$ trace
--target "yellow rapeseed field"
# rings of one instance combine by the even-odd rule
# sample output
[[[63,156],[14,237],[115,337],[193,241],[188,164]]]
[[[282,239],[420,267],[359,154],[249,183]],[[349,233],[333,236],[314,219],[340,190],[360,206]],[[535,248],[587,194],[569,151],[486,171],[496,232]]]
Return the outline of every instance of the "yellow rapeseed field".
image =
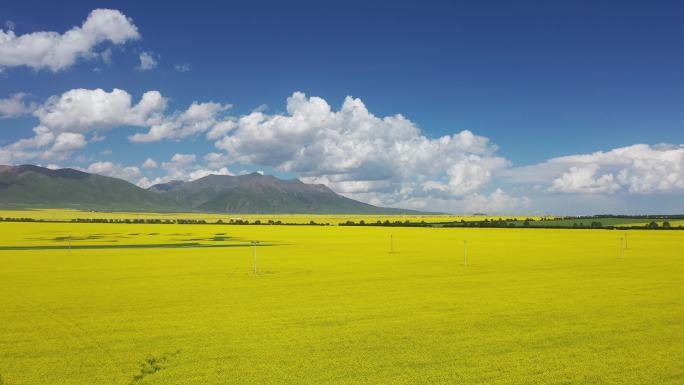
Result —
[[[0,231],[0,385],[267,384],[467,384],[519,385],[541,384],[680,385],[684,383],[684,231],[629,231],[627,249],[620,251],[621,231],[595,230],[352,227],[324,226],[248,226],[157,224],[1,223]],[[256,274],[251,241],[258,241]],[[467,244],[467,262],[464,258],[464,240]]]

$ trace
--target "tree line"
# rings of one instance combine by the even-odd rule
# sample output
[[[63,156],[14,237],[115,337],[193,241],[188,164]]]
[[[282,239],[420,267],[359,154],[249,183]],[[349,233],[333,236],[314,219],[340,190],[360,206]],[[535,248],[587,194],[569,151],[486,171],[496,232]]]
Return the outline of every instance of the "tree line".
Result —
[[[357,222],[350,220],[338,224],[338,226],[369,226],[392,227],[436,227],[453,228],[457,227],[476,228],[545,228],[568,229],[617,229],[622,230],[637,229],[660,230],[684,230],[683,225],[673,226],[666,219],[661,225],[654,220],[645,225],[604,225],[601,221],[595,220],[588,224],[581,222],[573,222],[572,225],[555,223],[549,220],[539,220],[533,225],[534,219],[530,218],[519,220],[517,218],[507,219],[498,218],[479,221],[433,222],[403,220],[389,221],[389,220],[370,222],[363,220]],[[227,221],[220,219],[214,222],[210,222],[204,219],[137,218],[133,219],[127,218],[73,218],[67,222],[76,223],[142,224],[183,224],[214,225],[273,225],[296,226],[330,226],[330,223],[323,223],[312,220],[308,222],[295,223],[278,220],[263,221],[259,220],[231,219]],[[44,219],[39,219],[27,217],[0,217],[0,222],[51,222],[62,223],[67,221]],[[567,217],[565,219],[580,219],[583,217]],[[598,216],[584,218],[600,218]]]

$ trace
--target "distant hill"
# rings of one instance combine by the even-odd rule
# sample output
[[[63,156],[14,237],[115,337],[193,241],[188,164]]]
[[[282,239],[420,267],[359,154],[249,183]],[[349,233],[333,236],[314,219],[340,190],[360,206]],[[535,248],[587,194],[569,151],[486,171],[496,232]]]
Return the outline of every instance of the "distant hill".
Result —
[[[341,196],[324,185],[318,184],[307,184],[297,179],[284,180],[271,176],[253,173],[239,176],[211,175],[189,182],[174,181],[153,186],[149,190],[168,196],[179,205],[189,205],[196,210],[210,212],[253,213],[319,213],[342,214],[388,214],[415,213],[415,211],[378,207]]]
[[[32,165],[10,166],[0,165],[0,206],[7,208],[70,208],[92,210],[168,211],[178,209],[177,205],[167,197],[138,187],[121,179],[92,174],[68,168],[55,170]]]
[[[69,208],[89,210],[132,211],[186,211],[278,214],[316,213],[339,214],[415,214],[417,211],[378,207],[341,196],[324,185],[304,183],[298,179],[284,180],[256,173],[238,176],[210,175],[190,182],[176,181],[155,185],[146,190],[121,179],[93,174],[68,168],[55,170],[32,165],[10,166],[0,165],[0,208]]]

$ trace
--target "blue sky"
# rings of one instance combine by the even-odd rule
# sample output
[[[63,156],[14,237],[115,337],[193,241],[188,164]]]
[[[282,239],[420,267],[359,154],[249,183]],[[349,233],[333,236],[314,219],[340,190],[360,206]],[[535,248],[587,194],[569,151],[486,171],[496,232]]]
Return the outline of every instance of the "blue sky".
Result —
[[[677,2],[424,2],[287,2],[197,2],[159,5],[153,2],[22,2],[0,4],[0,21],[8,38],[0,42],[0,112],[6,105],[0,124],[0,161],[75,167],[121,177],[142,185],[171,178],[189,179],[216,170],[233,173],[256,170],[327,184],[343,194],[376,204],[453,211],[568,213],[613,212],[681,212],[684,187],[684,49],[684,5]],[[97,88],[104,103],[113,103],[113,89],[124,91],[134,107],[147,91],[157,91],[165,103],[142,117],[120,118],[132,109],[114,110],[119,120],[95,114],[85,122],[59,109],[76,107],[56,103],[71,90],[82,90],[81,114]],[[58,39],[72,28],[82,28],[86,48],[67,46],[40,50],[29,42],[41,31],[55,31]],[[120,14],[118,30],[107,29],[102,15],[93,18],[94,29],[82,25],[95,9],[112,9]],[[130,140],[135,133],[146,133],[154,125],[176,126],[176,133],[143,141]],[[347,95],[364,104],[367,114],[356,120],[344,118]],[[188,122],[182,116],[195,101],[205,120]],[[18,140],[34,137],[37,126],[45,127],[45,141],[17,144]],[[222,121],[232,126],[207,138],[207,134]],[[146,54],[156,64],[142,70],[140,57]],[[410,123],[385,121],[399,113]],[[329,117],[318,102],[317,96],[330,106]],[[156,161],[157,167],[141,167],[146,158]],[[259,124],[249,123],[256,114],[261,114]],[[458,134],[467,129],[476,140]],[[448,144],[438,142],[444,135],[452,139]],[[383,156],[368,152],[373,145]],[[66,61],[55,65],[55,55]]]

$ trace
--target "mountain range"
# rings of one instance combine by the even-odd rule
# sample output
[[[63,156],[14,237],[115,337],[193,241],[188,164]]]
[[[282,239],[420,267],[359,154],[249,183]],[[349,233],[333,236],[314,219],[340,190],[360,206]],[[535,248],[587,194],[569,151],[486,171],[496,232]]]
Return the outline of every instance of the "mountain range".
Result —
[[[120,211],[187,211],[233,213],[296,214],[300,213],[353,214],[415,214],[415,211],[374,206],[339,195],[325,185],[317,184],[307,184],[297,179],[285,180],[272,176],[255,173],[236,176],[220,175],[209,175],[193,181],[172,181],[143,189],[122,179],[94,174],[68,168],[54,170],[33,165],[8,166],[0,165],[0,208],[71,208],[87,210]]]

